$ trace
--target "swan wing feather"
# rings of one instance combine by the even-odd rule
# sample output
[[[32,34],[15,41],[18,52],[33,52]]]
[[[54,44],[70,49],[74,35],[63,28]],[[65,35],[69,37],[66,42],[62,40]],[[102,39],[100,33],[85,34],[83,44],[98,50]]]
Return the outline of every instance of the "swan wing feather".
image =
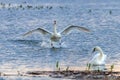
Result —
[[[46,30],[41,28],[37,28],[37,29],[32,30],[22,35],[25,36],[29,35],[35,32],[39,32],[44,35],[48,34],[52,34],[52,33]]]
[[[70,31],[74,30],[78,30],[88,32],[90,32],[90,30],[86,28],[78,26],[72,26],[74,25],[70,26],[64,29],[61,33],[62,34],[66,34],[70,33]]]
[[[96,54],[92,59],[90,62],[92,64],[97,64],[97,61],[99,60],[97,60],[100,54]]]

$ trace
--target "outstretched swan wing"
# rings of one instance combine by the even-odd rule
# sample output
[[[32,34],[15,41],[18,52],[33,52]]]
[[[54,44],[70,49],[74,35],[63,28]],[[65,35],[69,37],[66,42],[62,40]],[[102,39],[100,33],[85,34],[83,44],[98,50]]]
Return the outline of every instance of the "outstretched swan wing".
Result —
[[[34,32],[39,32],[44,35],[48,34],[52,34],[52,33],[46,30],[41,28],[36,28],[38,29],[32,30],[22,35],[25,36],[32,34]]]
[[[70,26],[68,27],[61,32],[61,34],[67,34],[71,32],[73,30],[78,30],[88,32],[90,32],[90,30],[86,28],[78,26]]]

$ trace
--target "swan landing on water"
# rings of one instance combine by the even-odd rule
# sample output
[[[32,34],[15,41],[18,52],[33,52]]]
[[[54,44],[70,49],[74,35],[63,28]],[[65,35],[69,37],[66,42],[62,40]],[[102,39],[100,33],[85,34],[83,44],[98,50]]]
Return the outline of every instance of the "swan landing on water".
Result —
[[[56,22],[55,20],[53,26],[54,26],[53,30],[54,28],[53,32],[50,32],[44,29],[40,28],[38,28],[34,30],[28,32],[23,35],[24,36],[26,36],[34,32],[39,32],[43,35],[49,34],[50,36],[51,46],[54,47],[53,44],[53,42],[60,42],[60,46],[61,44],[61,37],[64,35],[68,34],[70,31],[75,30],[80,30],[81,32],[81,30],[86,32],[90,32],[90,30],[86,28],[78,26],[76,26],[72,25],[66,28],[62,31],[61,32],[57,32],[57,29]]]
[[[97,46],[93,49],[92,53],[96,51],[100,52],[96,54],[89,63],[90,64],[92,69],[95,70],[105,70],[106,69],[105,66],[105,61],[107,56],[103,53],[102,49],[98,46]]]

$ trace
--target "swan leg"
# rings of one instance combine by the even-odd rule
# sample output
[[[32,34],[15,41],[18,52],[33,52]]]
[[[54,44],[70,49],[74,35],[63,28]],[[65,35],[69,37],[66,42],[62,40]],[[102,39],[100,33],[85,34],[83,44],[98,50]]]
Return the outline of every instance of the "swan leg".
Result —
[[[59,44],[61,47],[61,42]]]
[[[51,47],[53,47],[53,43],[51,43]]]
[[[60,48],[61,46],[61,39],[59,42]]]
[[[54,48],[53,42],[51,40],[51,47]]]

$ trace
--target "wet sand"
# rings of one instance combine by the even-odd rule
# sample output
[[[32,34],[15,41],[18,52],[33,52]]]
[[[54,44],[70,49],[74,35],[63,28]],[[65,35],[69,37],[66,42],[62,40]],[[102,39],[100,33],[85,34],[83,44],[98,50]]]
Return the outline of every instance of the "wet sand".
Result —
[[[47,76],[54,78],[61,78],[70,79],[85,80],[120,80],[120,72],[115,72],[103,71],[105,72],[97,71],[30,71],[32,72],[27,72],[28,75],[35,76],[44,76],[42,75]]]
[[[1,71],[0,75],[4,77],[5,76],[9,76],[7,77],[12,76],[22,76],[35,77],[39,77],[43,76],[53,78],[64,79],[68,79],[83,80],[120,80],[120,75],[119,66],[120,65],[116,66],[115,67],[111,72],[109,68],[110,67],[106,68],[109,70],[103,71],[98,71],[100,70],[94,71],[88,70],[84,67],[71,67],[67,70],[65,70],[65,67],[62,67],[60,71],[58,70],[50,70],[50,68],[46,69],[23,69],[23,71],[12,70],[8,72],[7,72],[2,73]]]

